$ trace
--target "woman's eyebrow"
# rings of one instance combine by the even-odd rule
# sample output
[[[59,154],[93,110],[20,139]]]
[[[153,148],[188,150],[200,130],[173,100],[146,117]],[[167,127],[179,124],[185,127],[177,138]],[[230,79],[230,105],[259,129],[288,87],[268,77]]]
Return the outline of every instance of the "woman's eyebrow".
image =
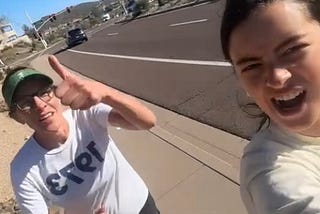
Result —
[[[32,97],[30,96],[34,97],[32,96],[37,96],[40,91],[41,93],[42,89],[40,89],[32,93],[28,94],[21,94],[17,96],[17,98],[21,98],[20,99],[24,97]]]
[[[274,50],[275,52],[279,52],[281,49],[285,47],[291,43],[292,43],[306,36],[306,34],[297,34],[299,35],[294,35],[288,38],[278,45]]]
[[[278,45],[274,50],[275,52],[279,52],[281,49],[285,47],[291,43],[292,43],[306,36],[306,34],[297,34],[299,35],[294,35],[288,38]],[[257,61],[261,59],[258,57],[244,57],[237,60],[235,64],[239,66],[239,65],[254,61]]]
[[[34,96],[38,95],[38,94],[46,91],[50,88],[53,87],[57,87],[54,85],[48,85],[48,86],[37,88],[39,89],[34,92],[30,94],[21,94],[17,95],[20,97],[29,96]]]
[[[240,59],[236,61],[236,65],[238,65],[239,67],[239,65],[254,61],[257,61],[261,59],[258,57],[242,57],[244,58],[240,58]]]

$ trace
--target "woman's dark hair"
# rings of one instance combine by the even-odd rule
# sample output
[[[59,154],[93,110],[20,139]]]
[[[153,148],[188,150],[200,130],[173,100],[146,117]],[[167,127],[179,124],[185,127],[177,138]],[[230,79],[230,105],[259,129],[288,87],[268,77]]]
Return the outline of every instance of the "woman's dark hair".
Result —
[[[318,21],[320,24],[320,0],[227,0],[225,9],[222,20],[221,28],[220,30],[221,44],[224,56],[226,60],[231,61],[230,52],[230,39],[232,34],[236,27],[237,27],[249,17],[256,9],[267,6],[272,3],[278,1],[288,1],[300,3],[304,5],[306,9],[306,13],[313,19]],[[262,129],[265,125],[269,127],[270,119],[268,115],[262,111],[254,114],[250,113],[250,109],[255,108],[258,110],[261,110],[257,104],[253,103],[249,103],[244,105],[240,105],[241,109],[249,115],[249,117],[261,118],[260,124],[258,130]]]
[[[230,45],[230,38],[232,33],[238,25],[239,25],[243,22],[257,9],[261,7],[266,6],[274,2],[279,1],[288,1],[300,3],[306,6],[307,12],[311,17],[311,18],[316,20],[320,23],[320,0],[227,0],[225,10],[223,15],[221,27],[220,32],[222,49],[226,60],[231,60],[229,51]]]

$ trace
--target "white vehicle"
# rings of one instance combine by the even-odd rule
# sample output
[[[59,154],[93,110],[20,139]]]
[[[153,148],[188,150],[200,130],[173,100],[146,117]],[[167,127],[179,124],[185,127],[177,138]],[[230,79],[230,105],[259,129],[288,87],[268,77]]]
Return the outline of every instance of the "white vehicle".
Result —
[[[105,14],[102,16],[102,19],[104,22],[110,20],[110,18],[111,18],[109,13]]]

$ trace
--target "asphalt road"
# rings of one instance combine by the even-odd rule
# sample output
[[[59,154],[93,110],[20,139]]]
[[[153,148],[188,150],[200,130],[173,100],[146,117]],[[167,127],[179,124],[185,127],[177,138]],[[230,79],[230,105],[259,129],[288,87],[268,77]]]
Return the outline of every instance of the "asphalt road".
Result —
[[[123,24],[110,25],[106,24],[90,36],[89,41],[69,50],[55,50],[57,56],[64,65],[83,74],[103,82],[111,86],[148,101],[215,127],[246,138],[252,134],[257,124],[257,119],[250,119],[239,107],[239,103],[243,104],[248,101],[238,86],[232,67],[224,62],[220,47],[219,28],[224,5],[224,1],[218,1],[214,3],[200,5],[140,19]]]

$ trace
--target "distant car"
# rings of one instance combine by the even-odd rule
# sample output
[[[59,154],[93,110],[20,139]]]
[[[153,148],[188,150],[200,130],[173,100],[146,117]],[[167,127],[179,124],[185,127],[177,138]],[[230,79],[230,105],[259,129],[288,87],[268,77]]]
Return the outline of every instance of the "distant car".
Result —
[[[105,22],[109,20],[111,19],[109,18],[111,18],[109,13],[107,13],[102,16],[102,21]]]
[[[74,28],[76,29],[69,30],[66,34],[66,45],[67,43],[68,47],[71,47],[81,43],[85,41],[88,41],[88,38],[86,34],[83,30],[79,28]]]

